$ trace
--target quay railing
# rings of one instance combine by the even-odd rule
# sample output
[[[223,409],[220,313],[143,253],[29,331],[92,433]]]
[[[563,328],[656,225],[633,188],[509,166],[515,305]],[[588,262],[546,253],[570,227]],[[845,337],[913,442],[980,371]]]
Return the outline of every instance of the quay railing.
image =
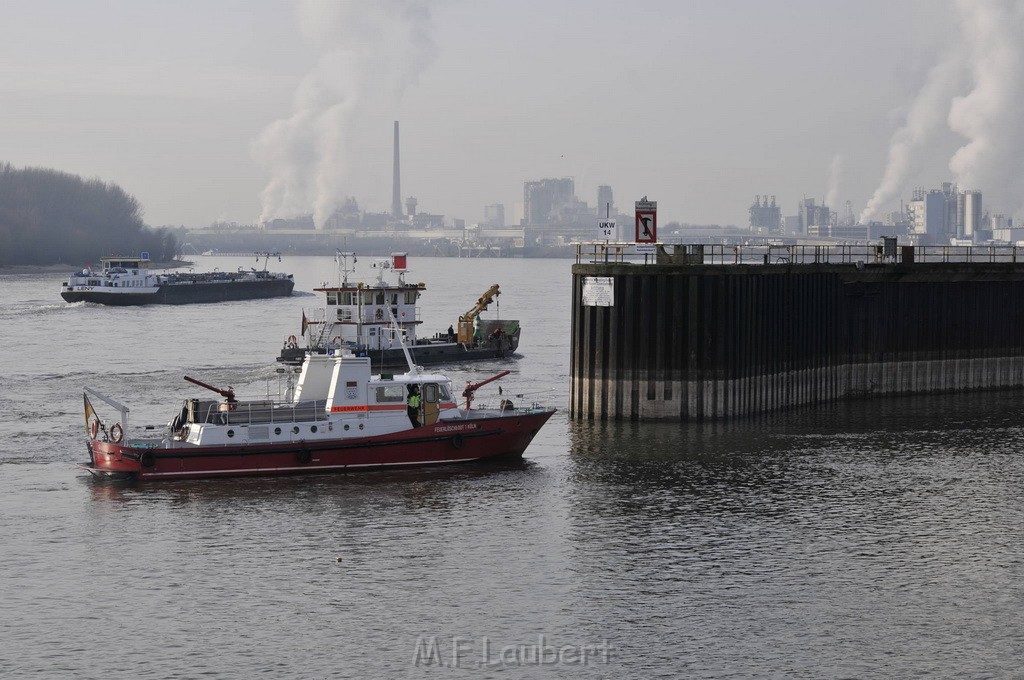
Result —
[[[1013,263],[1024,262],[1024,248],[1016,246],[988,245],[961,246],[941,245],[897,245],[894,239],[883,239],[884,243],[822,245],[798,244],[659,244],[655,253],[637,253],[634,243],[597,242],[576,244],[576,264],[595,263],[738,265],[838,264],[986,263]]]

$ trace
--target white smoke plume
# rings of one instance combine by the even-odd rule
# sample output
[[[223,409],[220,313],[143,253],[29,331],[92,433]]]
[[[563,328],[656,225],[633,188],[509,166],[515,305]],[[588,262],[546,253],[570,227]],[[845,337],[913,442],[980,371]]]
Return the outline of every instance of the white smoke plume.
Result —
[[[1024,97],[1024,0],[958,0],[957,4],[965,36],[971,66],[972,88],[969,93],[954,99],[948,115],[948,126],[968,140],[950,159],[949,168],[959,186],[982,190],[986,193],[986,202],[1016,211],[1024,205],[1024,127],[1021,123]]]
[[[304,37],[320,51],[320,59],[299,85],[293,99],[293,114],[268,124],[251,144],[252,157],[270,172],[270,179],[261,194],[262,211],[260,221],[313,213],[315,223],[320,228],[345,198],[345,188],[355,166],[349,152],[359,114],[370,109],[386,123],[380,126],[383,137],[390,138],[390,121],[404,92],[413,84],[435,55],[428,2],[424,0],[392,0],[329,2],[306,0],[298,5],[298,19]]]
[[[908,110],[904,125],[895,132],[890,142],[888,157],[882,180],[859,217],[859,223],[865,224],[872,220],[885,205],[897,197],[904,188],[911,170],[914,154],[935,136],[943,128],[950,101],[961,85],[964,67],[960,49],[956,46],[951,46],[942,60],[929,70],[922,88]]]
[[[845,157],[841,154],[835,154],[831,162],[829,168],[829,180],[827,192],[825,198],[825,205],[834,210],[838,207],[840,185],[842,176],[845,165]]]

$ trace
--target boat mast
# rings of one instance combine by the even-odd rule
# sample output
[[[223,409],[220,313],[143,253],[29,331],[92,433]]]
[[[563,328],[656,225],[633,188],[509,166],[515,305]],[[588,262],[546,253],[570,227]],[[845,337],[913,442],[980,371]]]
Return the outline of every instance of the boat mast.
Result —
[[[355,272],[354,264],[355,266],[357,259],[354,252],[344,252],[340,250],[336,250],[335,260],[339,267],[339,287],[347,287],[348,283],[348,275]],[[352,266],[350,269],[348,262],[348,257],[352,257]]]
[[[389,317],[392,325],[393,331],[396,335],[398,339],[408,366],[410,374],[417,374],[420,368],[414,364],[403,335],[402,330],[395,317],[390,305],[385,305]]]

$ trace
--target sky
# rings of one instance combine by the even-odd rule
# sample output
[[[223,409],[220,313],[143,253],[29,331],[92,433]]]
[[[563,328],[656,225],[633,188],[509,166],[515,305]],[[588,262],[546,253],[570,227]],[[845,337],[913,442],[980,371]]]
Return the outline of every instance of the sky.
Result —
[[[524,180],[573,176],[578,197],[594,205],[598,184],[610,184],[620,209],[645,195],[659,203],[659,221],[745,225],[754,195],[774,194],[788,215],[803,197],[828,198],[841,216],[848,200],[855,214],[870,217],[898,207],[914,188],[953,180],[985,192],[986,209],[1012,214],[1021,208],[1023,170],[1016,160],[1018,99],[1021,0],[691,1],[388,0],[355,2],[183,1],[0,1],[0,162],[59,170],[116,183],[140,199],[149,225],[205,226],[217,220],[243,223],[310,212],[322,218],[349,195],[369,212],[391,208],[392,121],[401,121],[402,195],[417,197],[420,210],[478,223],[487,204],[522,202]]]

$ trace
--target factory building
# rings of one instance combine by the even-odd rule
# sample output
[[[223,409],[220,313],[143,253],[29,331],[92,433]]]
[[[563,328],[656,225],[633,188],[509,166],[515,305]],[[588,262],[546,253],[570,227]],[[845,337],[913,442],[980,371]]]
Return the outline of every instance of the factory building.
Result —
[[[986,228],[982,203],[982,192],[973,190],[959,191],[957,185],[947,182],[941,185],[941,189],[926,190],[919,188],[914,190],[912,199],[908,205],[908,214],[910,225],[910,233],[917,236],[922,243],[941,244],[949,243],[951,239],[960,239],[973,240],[979,238],[979,233]]]
[[[577,200],[575,194],[574,180],[570,178],[559,178],[524,182],[524,225],[544,225],[557,223],[563,214],[574,211]]]
[[[774,195],[770,196],[770,203],[768,195],[763,196],[757,195],[754,202],[749,209],[749,222],[752,230],[764,230],[770,233],[777,234],[782,232],[782,219],[781,210],[776,204],[776,199]]]
[[[483,226],[495,228],[499,228],[505,226],[505,208],[504,204],[493,204],[484,206],[484,217]]]
[[[614,202],[612,188],[608,185],[601,185],[598,187],[597,202],[596,206],[598,217],[614,217],[618,214]]]

